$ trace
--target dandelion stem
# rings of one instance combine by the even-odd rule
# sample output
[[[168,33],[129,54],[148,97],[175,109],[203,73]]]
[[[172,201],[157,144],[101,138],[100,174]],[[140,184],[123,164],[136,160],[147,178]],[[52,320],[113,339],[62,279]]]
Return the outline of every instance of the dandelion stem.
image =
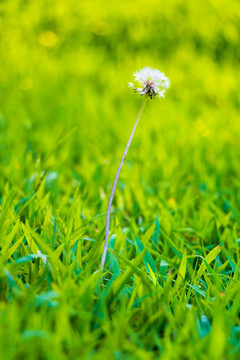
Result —
[[[107,213],[106,218],[106,228],[105,237],[104,248],[102,257],[101,262],[101,269],[103,269],[105,263],[108,245],[109,231],[110,217],[110,213],[113,199],[117,183],[123,164],[124,160],[125,160],[130,146],[136,129],[144,108],[147,100],[147,96],[145,94],[142,104],[137,118],[133,128],[127,144],[125,149],[119,166],[117,172],[112,189],[108,205]]]

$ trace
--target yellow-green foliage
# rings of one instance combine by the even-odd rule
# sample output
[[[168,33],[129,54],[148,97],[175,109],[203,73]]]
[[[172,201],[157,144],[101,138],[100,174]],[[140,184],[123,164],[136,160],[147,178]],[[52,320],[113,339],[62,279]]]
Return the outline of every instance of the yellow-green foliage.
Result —
[[[108,1],[86,0],[5,0],[0,2],[0,353],[1,359],[181,359],[239,359],[239,300],[240,176],[240,3],[236,0],[164,0]],[[142,100],[127,87],[133,73],[145,66],[157,68],[170,78],[171,84],[165,99],[148,101],[120,177],[113,204],[110,244],[105,273],[98,273],[103,245],[105,213],[115,173]]]

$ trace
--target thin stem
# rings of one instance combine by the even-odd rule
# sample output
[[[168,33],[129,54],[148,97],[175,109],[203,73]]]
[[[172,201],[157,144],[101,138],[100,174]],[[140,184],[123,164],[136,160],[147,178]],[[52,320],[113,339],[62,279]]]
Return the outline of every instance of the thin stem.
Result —
[[[102,257],[101,262],[101,269],[103,269],[105,263],[107,251],[109,234],[110,214],[113,198],[115,191],[117,183],[123,164],[124,160],[125,160],[130,146],[136,129],[144,108],[147,100],[147,96],[144,96],[144,100],[143,101],[137,118],[133,128],[127,144],[125,149],[119,166],[117,172],[112,189],[108,205],[107,213],[106,218],[106,228],[105,237],[104,248]]]

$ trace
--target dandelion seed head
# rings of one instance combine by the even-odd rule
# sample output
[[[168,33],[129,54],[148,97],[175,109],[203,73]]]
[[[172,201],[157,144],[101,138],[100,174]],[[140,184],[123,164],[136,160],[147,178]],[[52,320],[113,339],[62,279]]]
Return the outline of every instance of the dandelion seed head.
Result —
[[[151,99],[155,98],[155,96],[159,95],[159,98],[164,97],[166,91],[170,84],[170,83],[169,79],[165,76],[165,74],[161,72],[157,69],[152,69],[149,67],[144,67],[144,68],[133,74],[135,81],[134,83],[129,82],[128,86],[133,88],[133,92],[137,92],[141,95],[143,95],[147,94]]]

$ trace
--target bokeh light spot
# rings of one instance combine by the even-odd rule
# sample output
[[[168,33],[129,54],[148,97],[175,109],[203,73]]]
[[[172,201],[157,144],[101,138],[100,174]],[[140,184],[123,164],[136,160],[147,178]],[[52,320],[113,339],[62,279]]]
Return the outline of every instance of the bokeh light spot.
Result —
[[[104,36],[108,34],[109,32],[109,23],[108,23],[105,21],[100,20],[100,21],[95,22],[92,27],[92,32],[97,35],[100,36]]]
[[[50,31],[45,31],[41,33],[38,39],[38,40],[40,44],[41,45],[45,47],[53,47],[58,42],[58,38],[56,34],[54,32]]]

